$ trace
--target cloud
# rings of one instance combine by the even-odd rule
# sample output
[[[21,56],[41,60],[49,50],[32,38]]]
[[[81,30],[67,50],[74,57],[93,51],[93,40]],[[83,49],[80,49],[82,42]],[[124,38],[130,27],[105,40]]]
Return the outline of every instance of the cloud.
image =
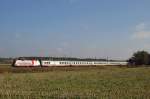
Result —
[[[133,35],[133,38],[136,39],[149,39],[150,37],[150,31],[138,31],[137,33],[136,31]]]
[[[150,37],[150,30],[146,30],[147,26],[146,28],[146,24],[142,23],[138,24],[135,28],[135,31],[132,36],[133,39],[143,39],[141,40],[145,39],[149,39]]]
[[[146,26],[145,23],[141,23],[137,25],[136,26],[136,31],[139,31],[144,30]]]
[[[20,39],[21,38],[21,34],[19,33],[15,33],[15,37],[16,39]]]

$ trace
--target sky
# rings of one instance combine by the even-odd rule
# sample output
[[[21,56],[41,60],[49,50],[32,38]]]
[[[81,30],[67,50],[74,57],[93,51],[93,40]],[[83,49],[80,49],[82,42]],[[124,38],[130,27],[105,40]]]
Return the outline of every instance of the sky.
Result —
[[[144,50],[150,52],[150,5],[150,0],[0,0],[0,57],[8,57],[31,56],[60,56],[77,57],[86,58],[84,57],[93,58],[100,58],[121,59],[128,59],[135,52],[139,50]]]

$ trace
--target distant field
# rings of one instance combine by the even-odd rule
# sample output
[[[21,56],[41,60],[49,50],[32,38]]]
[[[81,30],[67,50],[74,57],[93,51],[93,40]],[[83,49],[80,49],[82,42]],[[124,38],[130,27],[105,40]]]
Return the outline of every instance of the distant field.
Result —
[[[146,67],[136,68],[129,68],[123,67],[125,68],[115,67],[107,67],[104,66],[100,67],[86,67],[88,68],[80,67],[72,68],[68,67],[59,69],[58,68],[54,68],[46,72],[28,73],[30,72],[22,73],[12,73],[4,72],[0,74],[0,98],[5,98],[9,99],[11,98],[16,99],[16,98],[20,99],[25,98],[23,99],[32,98],[39,99],[44,98],[42,99],[49,98],[81,98],[90,98],[88,99],[95,98],[103,98],[110,99],[108,98],[117,99],[128,99],[132,98],[133,99],[150,98],[150,68]]]

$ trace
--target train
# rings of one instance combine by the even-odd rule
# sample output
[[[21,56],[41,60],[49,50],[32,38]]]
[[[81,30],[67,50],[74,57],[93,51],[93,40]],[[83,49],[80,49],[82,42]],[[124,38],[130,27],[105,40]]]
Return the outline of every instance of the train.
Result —
[[[61,66],[98,66],[111,65],[109,66],[113,65],[111,66],[115,65],[114,66],[116,65],[121,66],[129,64],[125,61],[106,61],[90,60],[59,60],[43,59],[15,59],[12,65],[14,67],[46,67]]]

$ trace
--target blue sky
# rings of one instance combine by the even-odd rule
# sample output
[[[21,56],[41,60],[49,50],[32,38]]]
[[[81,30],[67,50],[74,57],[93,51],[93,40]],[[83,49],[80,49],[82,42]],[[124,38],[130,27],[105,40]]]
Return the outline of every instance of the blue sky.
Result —
[[[150,51],[150,12],[149,14],[150,6],[150,0],[0,0],[0,56],[3,57],[31,56],[63,56],[86,57],[108,58],[115,59],[126,59],[130,57],[132,53],[138,50],[143,50]]]

